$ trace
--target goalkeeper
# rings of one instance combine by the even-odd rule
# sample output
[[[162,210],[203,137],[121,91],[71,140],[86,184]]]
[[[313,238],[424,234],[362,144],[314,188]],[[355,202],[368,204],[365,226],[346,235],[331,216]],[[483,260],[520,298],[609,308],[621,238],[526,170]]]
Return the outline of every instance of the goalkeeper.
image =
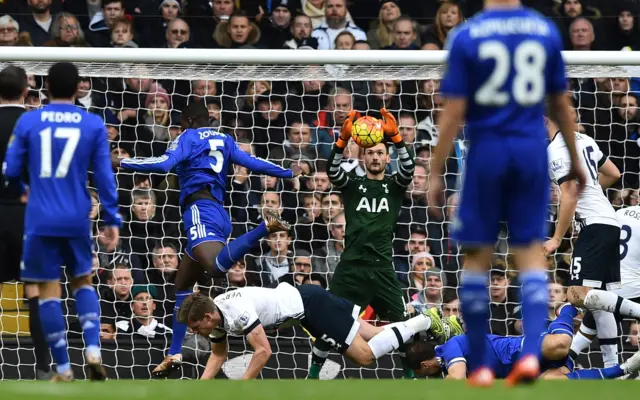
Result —
[[[395,227],[407,187],[411,183],[415,166],[414,161],[400,135],[395,118],[384,108],[380,110],[383,119],[383,129],[388,143],[392,142],[398,155],[398,172],[391,176],[385,176],[385,167],[390,161],[387,144],[381,143],[364,150],[365,177],[345,172],[340,166],[345,148],[351,137],[352,125],[358,114],[352,110],[343,124],[340,136],[333,147],[328,163],[327,173],[332,184],[342,192],[346,224],[345,247],[330,284],[330,290],[333,294],[351,301],[363,309],[370,304],[379,317],[394,322],[404,321],[407,317],[404,297],[392,263],[392,244]],[[321,368],[328,355],[330,344],[316,338],[308,378],[318,379]],[[443,324],[430,327],[435,337],[444,335]],[[414,373],[406,364],[403,356],[404,377],[413,377]],[[401,357],[404,351],[400,347]]]

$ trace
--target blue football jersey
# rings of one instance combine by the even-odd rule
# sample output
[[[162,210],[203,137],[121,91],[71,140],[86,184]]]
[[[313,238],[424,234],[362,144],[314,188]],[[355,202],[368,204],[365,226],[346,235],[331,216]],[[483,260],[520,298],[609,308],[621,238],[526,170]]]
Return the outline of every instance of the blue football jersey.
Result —
[[[491,349],[485,356],[485,363],[492,368],[497,378],[505,378],[511,370],[512,365],[514,361],[514,355],[520,351],[522,341],[523,337],[506,337],[495,335],[486,335],[487,346]],[[470,353],[470,349],[468,339],[466,335],[460,335],[452,338],[444,344],[436,347],[435,352],[441,363],[441,369],[445,373],[451,365],[460,362],[465,362]]]
[[[223,205],[226,191],[227,171],[228,163],[235,163],[246,167],[252,171],[282,178],[289,178],[293,177],[292,171],[281,167],[268,161],[257,158],[241,150],[231,136],[211,128],[200,128],[186,130],[171,143],[165,154],[159,157],[123,159],[120,164],[124,168],[142,172],[154,172],[167,173],[175,167],[180,186],[180,204],[183,205],[186,197],[204,188],[208,188],[213,197]]]
[[[101,118],[74,105],[61,103],[53,103],[38,110],[24,113],[17,123],[5,159],[5,180],[18,180],[25,165],[28,170],[30,192],[25,214],[25,233],[29,235],[69,237],[89,235],[91,202],[87,184],[89,170],[93,170],[95,183],[98,189],[106,226],[121,226],[121,220],[118,209],[115,180],[111,164],[106,128]]]
[[[498,9],[484,11],[455,29],[449,36],[445,47],[449,52],[446,69],[440,90],[445,98],[467,98],[466,125],[465,137],[472,142],[485,137],[524,136],[528,137],[537,136],[547,137],[543,120],[545,95],[564,92],[567,87],[564,62],[561,54],[562,40],[554,24],[535,12],[523,7],[512,9]]]

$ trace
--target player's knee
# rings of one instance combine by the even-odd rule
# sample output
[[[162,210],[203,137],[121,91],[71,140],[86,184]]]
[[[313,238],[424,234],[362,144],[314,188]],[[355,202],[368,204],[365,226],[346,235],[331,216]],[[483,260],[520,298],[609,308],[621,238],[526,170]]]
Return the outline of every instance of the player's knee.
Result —
[[[569,335],[561,334],[555,335],[548,335],[549,342],[545,349],[545,358],[552,360],[559,360],[563,359],[567,357],[569,353],[572,339]]]
[[[584,300],[586,295],[590,289],[590,288],[579,286],[571,286],[568,290],[567,295],[569,302],[573,305],[577,307],[582,307],[584,304]]]

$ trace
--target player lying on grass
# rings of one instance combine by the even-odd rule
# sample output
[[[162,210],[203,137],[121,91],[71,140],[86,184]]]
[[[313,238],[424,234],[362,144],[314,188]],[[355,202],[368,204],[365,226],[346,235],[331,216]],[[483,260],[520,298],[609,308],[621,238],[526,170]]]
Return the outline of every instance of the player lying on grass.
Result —
[[[614,379],[622,376],[640,371],[640,352],[636,353],[623,364],[605,368],[578,370],[574,371],[574,362],[569,356],[569,351],[573,335],[573,321],[578,311],[574,306],[567,304],[560,309],[558,318],[549,324],[547,331],[540,337],[539,344],[542,358],[540,379]],[[467,366],[467,358],[470,352],[470,345],[466,335],[459,335],[454,337],[443,345],[435,347],[429,343],[422,341],[417,341],[408,345],[407,352],[407,360],[420,376],[436,376],[444,373],[448,379],[465,379],[468,373]],[[494,335],[486,335],[486,344],[491,350],[485,358],[485,362],[494,371],[496,378],[505,378],[510,379],[510,374],[522,351],[523,337],[505,337]]]
[[[182,258],[175,278],[175,303],[172,341],[167,356],[152,372],[155,377],[164,377],[173,369],[180,365],[182,345],[187,328],[174,317],[182,302],[191,292],[198,278],[206,271],[212,276],[226,272],[233,264],[258,243],[260,239],[271,233],[289,229],[289,224],[281,219],[277,213],[268,210],[265,214],[263,222],[256,228],[226,244],[232,228],[228,212],[223,208],[225,196],[228,166],[232,163],[241,165],[254,172],[282,178],[292,178],[300,174],[299,166],[296,172],[255,157],[241,150],[231,136],[208,127],[209,121],[207,108],[201,103],[191,103],[181,113],[181,127],[184,131],[171,144],[164,155],[159,157],[114,160],[115,166],[134,171],[145,172],[167,173],[175,168],[180,184],[180,204],[183,211],[184,227],[187,238],[186,257]]]
[[[198,293],[192,294],[185,299],[179,311],[178,319],[189,326],[194,332],[210,338],[212,342],[212,352],[201,379],[211,379],[217,375],[227,358],[228,350],[227,335],[245,336],[255,351],[242,380],[256,378],[273,353],[266,333],[298,325],[304,327],[313,337],[320,338],[329,343],[337,351],[345,355],[359,365],[369,365],[381,356],[397,349],[400,345],[409,341],[418,333],[430,330],[433,336],[442,341],[446,340],[445,326],[434,308],[426,314],[382,327],[375,327],[358,318],[360,307],[345,299],[335,296],[317,285],[302,285],[295,287],[283,282],[276,288],[245,287],[212,298]]]

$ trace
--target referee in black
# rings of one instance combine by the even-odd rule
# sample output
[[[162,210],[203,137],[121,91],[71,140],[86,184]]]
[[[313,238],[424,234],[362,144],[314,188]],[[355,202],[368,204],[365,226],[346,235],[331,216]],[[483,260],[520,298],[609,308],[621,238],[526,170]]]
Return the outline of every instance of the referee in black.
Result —
[[[5,188],[2,170],[0,171],[0,291],[4,282],[19,281],[24,229],[24,220],[26,196],[11,188]],[[0,71],[0,165],[4,164],[5,155],[12,136],[13,129],[17,121],[25,111],[24,100],[29,89],[25,70],[16,66],[8,66]],[[36,362],[36,379],[48,379],[51,374],[49,349],[42,331],[39,315],[39,296],[37,284],[24,283],[24,292],[27,299],[29,310],[29,327],[35,350]]]

